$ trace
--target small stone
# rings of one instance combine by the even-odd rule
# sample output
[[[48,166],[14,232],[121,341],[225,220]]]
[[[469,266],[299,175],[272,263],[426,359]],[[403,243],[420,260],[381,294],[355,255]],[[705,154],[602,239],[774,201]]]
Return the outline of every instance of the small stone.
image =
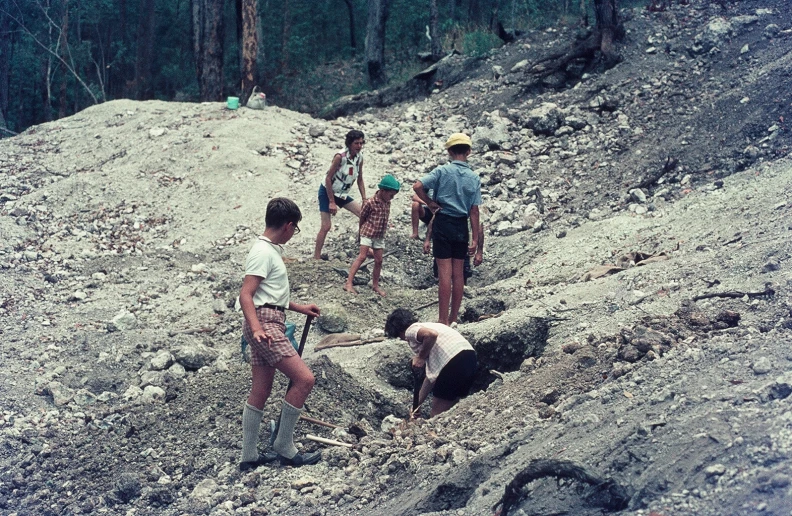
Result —
[[[159,137],[165,134],[166,130],[165,128],[161,128],[157,127],[149,130],[149,136],[153,138]]]
[[[751,366],[751,368],[756,375],[760,375],[769,373],[772,369],[772,364],[769,358],[765,357],[759,357]]]
[[[762,273],[765,273],[772,272],[780,270],[781,267],[778,261],[774,259],[772,259],[767,262],[764,265],[762,269]]]
[[[160,350],[151,360],[150,365],[152,370],[159,371],[164,370],[170,367],[173,363],[173,357],[169,351],[165,350]]]
[[[770,484],[775,488],[784,488],[790,485],[790,476],[786,474],[782,473],[777,473],[770,478]]]
[[[69,301],[82,301],[86,299],[88,295],[84,292],[79,290],[72,293],[69,298]]]
[[[710,477],[714,477],[723,475],[726,471],[726,467],[721,464],[714,464],[716,465],[707,466],[704,470],[705,474],[708,478]]]
[[[125,310],[121,310],[107,325],[107,332],[122,331],[127,331],[137,327],[137,320],[135,315]]]

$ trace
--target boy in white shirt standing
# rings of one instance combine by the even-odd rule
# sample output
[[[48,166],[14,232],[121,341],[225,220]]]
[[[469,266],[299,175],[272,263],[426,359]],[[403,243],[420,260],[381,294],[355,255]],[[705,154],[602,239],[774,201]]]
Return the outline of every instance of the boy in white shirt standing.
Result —
[[[265,217],[266,229],[254,244],[247,257],[244,278],[240,293],[240,303],[244,316],[243,334],[251,349],[252,388],[243,411],[243,442],[240,470],[245,471],[276,459],[285,465],[297,466],[314,464],[321,459],[321,452],[299,454],[293,442],[293,433],[306,399],[315,384],[315,378],[285,335],[285,310],[289,309],[313,317],[320,316],[319,307],[314,304],[298,304],[290,301],[290,290],[286,267],[282,258],[282,245],[289,241],[299,230],[298,223],[302,217],[300,210],[294,202],[285,198],[274,198],[268,203]],[[257,448],[260,424],[264,406],[271,392],[276,369],[285,374],[293,382],[284,399],[278,435],[272,446],[276,454],[259,455]]]

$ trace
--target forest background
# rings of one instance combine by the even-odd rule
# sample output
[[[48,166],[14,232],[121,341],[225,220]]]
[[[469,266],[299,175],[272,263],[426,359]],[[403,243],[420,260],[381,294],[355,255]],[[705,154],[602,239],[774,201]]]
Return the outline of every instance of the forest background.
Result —
[[[563,23],[585,23],[593,6],[585,0],[0,0],[0,137],[12,135],[31,126],[70,115],[94,104],[120,98],[179,101],[221,101],[227,96],[240,96],[243,103],[256,85],[268,97],[269,102],[292,110],[315,113],[334,99],[406,79],[452,49],[471,56],[482,56],[503,43],[503,26],[511,33]]]

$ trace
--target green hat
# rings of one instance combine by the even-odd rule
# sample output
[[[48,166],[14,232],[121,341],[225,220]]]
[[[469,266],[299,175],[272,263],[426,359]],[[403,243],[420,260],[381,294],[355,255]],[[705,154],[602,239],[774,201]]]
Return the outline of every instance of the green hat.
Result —
[[[384,189],[399,191],[401,186],[399,182],[393,175],[387,174],[382,179],[378,185],[379,188]]]

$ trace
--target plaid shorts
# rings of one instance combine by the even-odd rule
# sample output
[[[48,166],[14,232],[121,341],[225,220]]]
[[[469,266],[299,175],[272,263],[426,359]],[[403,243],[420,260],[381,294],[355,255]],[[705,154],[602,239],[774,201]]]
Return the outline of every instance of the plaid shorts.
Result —
[[[274,309],[259,307],[256,310],[256,316],[264,331],[273,340],[269,345],[266,341],[258,343],[253,338],[253,333],[246,319],[243,325],[243,335],[251,349],[250,366],[267,366],[274,367],[283,358],[297,355],[297,352],[285,334],[285,313]]]

